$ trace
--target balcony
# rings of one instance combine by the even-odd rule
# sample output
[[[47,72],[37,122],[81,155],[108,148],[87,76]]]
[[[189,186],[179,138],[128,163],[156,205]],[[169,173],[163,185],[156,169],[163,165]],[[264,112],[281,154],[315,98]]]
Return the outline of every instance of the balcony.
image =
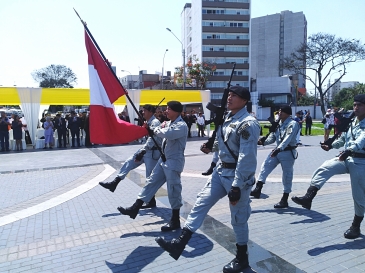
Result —
[[[203,45],[249,45],[249,40],[247,39],[203,39],[202,42]]]

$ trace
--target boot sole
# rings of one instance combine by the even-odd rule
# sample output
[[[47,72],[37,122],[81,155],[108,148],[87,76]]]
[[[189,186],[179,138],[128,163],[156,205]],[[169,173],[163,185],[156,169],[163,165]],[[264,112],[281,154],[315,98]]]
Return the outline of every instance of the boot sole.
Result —
[[[260,195],[262,194],[259,195],[251,194],[249,195],[257,199],[260,199]]]
[[[170,256],[176,260],[178,260],[182,253],[182,251],[180,252],[173,252],[169,249],[167,249],[163,243],[164,241],[161,237],[157,237],[156,239],[155,237],[155,240],[161,248],[165,250],[165,251],[169,253]]]
[[[99,182],[99,185],[106,189],[107,189],[112,192],[113,192],[117,189],[116,188],[112,189],[109,188],[104,185],[101,184],[101,182]]]
[[[293,197],[291,198],[293,202],[297,204],[302,206],[302,207],[307,209],[310,210],[311,209],[311,205],[307,206],[308,205],[304,205],[295,199],[295,197]]]
[[[135,219],[138,214],[138,213],[134,215],[129,214],[125,213],[126,212],[122,210],[125,208],[121,208],[119,207],[117,208],[120,213],[124,215],[128,215],[130,218]]]

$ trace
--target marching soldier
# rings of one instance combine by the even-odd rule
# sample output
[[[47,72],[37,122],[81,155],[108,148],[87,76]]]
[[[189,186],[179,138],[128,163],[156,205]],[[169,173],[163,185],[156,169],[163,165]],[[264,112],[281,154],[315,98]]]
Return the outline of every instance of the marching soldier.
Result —
[[[338,157],[325,161],[314,173],[311,180],[311,184],[304,196],[300,197],[292,197],[292,200],[296,203],[307,209],[311,208],[313,198],[316,196],[317,192],[333,175],[350,173],[351,184],[355,215],[351,227],[344,233],[344,237],[348,239],[354,239],[360,236],[360,225],[364,217],[365,207],[365,179],[364,175],[365,163],[365,94],[361,94],[354,97],[353,110],[356,117],[352,122],[348,131],[341,134],[339,138],[329,145],[322,143],[321,148],[327,151],[333,148],[337,149],[344,147],[345,149]]]
[[[165,162],[160,158],[152,172],[152,174],[146,179],[146,184],[138,196],[138,198],[132,206],[127,208],[119,207],[117,208],[123,215],[128,215],[133,219],[135,219],[144,202],[148,201],[154,196],[157,191],[165,182],[167,183],[168,195],[169,200],[172,210],[172,216],[170,222],[161,228],[162,231],[170,231],[180,228],[180,221],[179,214],[182,203],[181,190],[182,192],[181,177],[181,173],[183,170],[185,162],[184,154],[188,133],[188,128],[184,120],[182,119],[181,114],[183,107],[181,103],[177,101],[171,101],[167,103],[167,116],[170,121],[163,122],[160,126],[156,127],[152,132],[158,137],[163,138],[162,146],[162,150],[166,158]]]
[[[248,234],[248,226],[247,222],[251,212],[249,193],[255,181],[254,175],[257,163],[257,140],[259,137],[260,127],[256,119],[249,115],[245,107],[250,98],[250,94],[247,88],[237,86],[229,87],[229,94],[226,107],[230,110],[222,126],[219,128],[213,150],[218,150],[222,163],[215,168],[212,175],[205,186],[198,195],[197,199],[193,208],[188,216],[181,234],[179,237],[171,241],[167,241],[160,237],[156,238],[156,242],[176,260],[179,258],[185,247],[192,235],[202,224],[204,219],[209,211],[216,202],[228,195],[230,203],[231,219],[231,223],[236,236],[237,255],[233,260],[224,267],[223,272],[241,272],[242,269],[249,267],[247,250]],[[204,144],[201,149],[205,153],[212,152]]]
[[[258,145],[266,145],[274,143],[276,141],[277,146],[268,156],[262,165],[258,178],[257,185],[250,195],[256,198],[260,198],[261,191],[269,174],[275,169],[278,164],[281,164],[283,172],[282,178],[283,188],[283,194],[282,198],[278,203],[274,205],[274,208],[288,208],[288,197],[292,187],[293,173],[295,159],[297,158],[296,143],[296,136],[299,130],[297,122],[291,119],[292,111],[291,107],[287,105],[280,107],[279,116],[280,121],[277,129],[267,137],[261,137],[258,142]]]
[[[118,185],[120,181],[124,179],[129,172],[144,163],[146,167],[146,177],[149,177],[158,160],[160,156],[160,153],[153,140],[149,136],[144,146],[140,149],[132,156],[127,159],[121,168],[119,172],[112,182],[107,183],[103,182],[98,183],[103,187],[110,190],[112,192],[114,192]],[[154,116],[156,109],[153,105],[148,104],[143,107],[143,116],[146,121],[147,126],[152,130],[156,128],[160,125],[160,121]],[[142,208],[149,208],[156,207],[156,201],[154,195],[149,202],[145,204]],[[162,139],[158,135],[155,139],[158,145],[161,146]]]

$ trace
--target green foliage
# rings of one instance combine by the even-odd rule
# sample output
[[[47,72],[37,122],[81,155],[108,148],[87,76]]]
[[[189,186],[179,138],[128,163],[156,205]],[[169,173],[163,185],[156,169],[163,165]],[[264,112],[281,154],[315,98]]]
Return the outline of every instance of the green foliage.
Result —
[[[301,95],[298,101],[298,106],[305,106],[314,105],[315,99],[315,97],[313,96],[303,95],[302,97]]]
[[[259,106],[264,107],[271,107],[275,106],[274,100],[260,99],[259,98],[258,104]]]
[[[63,65],[55,65],[53,64],[49,66],[32,72],[32,76],[36,82],[39,82],[39,87],[54,88],[73,88],[73,84],[77,82],[77,78],[73,71],[69,68]]]
[[[353,97],[359,94],[365,94],[365,84],[359,84],[354,87],[341,89],[334,97],[332,104],[337,107],[346,109],[347,110],[352,110],[353,106]]]
[[[196,88],[201,89],[205,88],[206,83],[208,78],[208,76],[212,75],[213,72],[216,71],[216,65],[210,63],[204,62],[199,62],[199,59],[194,55],[192,59],[190,59],[186,65],[186,84]],[[181,67],[177,67],[175,73],[177,77],[177,82],[181,84],[182,82],[183,84],[183,78],[184,68],[182,65]]]

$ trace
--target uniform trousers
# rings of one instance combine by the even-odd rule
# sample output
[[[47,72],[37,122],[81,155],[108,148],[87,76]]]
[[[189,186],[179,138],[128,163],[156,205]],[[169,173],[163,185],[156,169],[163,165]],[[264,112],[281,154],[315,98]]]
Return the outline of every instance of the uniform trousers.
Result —
[[[161,186],[166,182],[167,184],[167,188],[169,201],[172,209],[179,209],[182,205],[182,199],[181,194],[182,190],[181,179],[181,172],[169,169],[162,161],[160,158],[150,176],[146,180],[146,185],[142,189],[137,198],[145,202],[149,202],[156,193]]]
[[[271,172],[275,169],[278,164],[281,164],[282,169],[283,173],[282,175],[283,191],[285,193],[290,193],[292,188],[293,172],[295,159],[294,156],[296,156],[296,150],[291,150],[287,151],[281,151],[278,155],[274,157],[270,157],[270,153],[263,163],[259,175],[258,180],[264,183]]]
[[[201,226],[210,209],[221,199],[227,195],[231,188],[234,176],[222,176],[222,167],[220,166],[214,169],[212,176],[208,180],[204,187],[198,195],[194,206],[189,214],[185,223],[185,227],[194,232]],[[245,186],[241,191],[241,198],[235,206],[230,205],[229,203],[231,215],[231,222],[236,238],[237,245],[247,245],[248,241],[248,224],[247,222],[251,214],[250,199],[250,194],[252,185],[249,186]]]
[[[158,160],[159,159],[156,159],[152,158],[152,152],[147,152],[144,156],[141,161],[137,162],[134,161],[135,159],[136,154],[135,154],[127,159],[121,168],[117,176],[123,180],[130,171],[136,168],[144,163],[146,168],[146,178],[149,177],[152,172],[153,168],[155,167]],[[155,151],[155,153],[160,153],[157,151]]]
[[[337,157],[326,161],[314,172],[311,181],[311,186],[315,186],[319,189],[334,175],[349,173],[351,182],[352,193],[354,204],[355,214],[358,216],[364,216],[365,210],[365,178],[364,174],[365,166],[365,158],[363,159],[357,158],[355,163],[353,157],[349,157],[344,161],[339,161]]]

